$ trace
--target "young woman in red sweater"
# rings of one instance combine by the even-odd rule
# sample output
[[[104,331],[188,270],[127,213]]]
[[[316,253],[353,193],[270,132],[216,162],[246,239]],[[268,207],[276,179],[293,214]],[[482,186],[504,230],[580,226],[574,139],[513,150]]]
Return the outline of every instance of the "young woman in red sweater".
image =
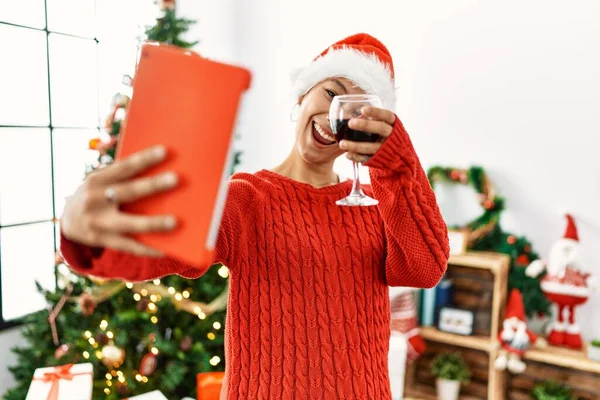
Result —
[[[439,211],[435,197],[409,137],[393,110],[395,104],[393,66],[388,50],[378,41],[367,34],[357,34],[333,45],[298,73],[293,87],[299,104],[295,146],[282,165],[253,174],[237,173],[230,180],[228,197],[217,242],[217,259],[230,269],[230,288],[226,326],[226,382],[223,387],[222,399],[342,399],[387,400],[391,398],[388,371],[388,343],[390,334],[388,286],[434,287],[444,274],[449,254],[447,229]],[[61,249],[68,264],[79,273],[134,281],[147,280],[173,274],[195,279],[207,271],[210,265],[186,265],[126,237],[129,232],[171,230],[177,223],[171,216],[139,216],[120,213],[118,205],[176,187],[177,177],[172,174],[141,179],[135,175],[164,159],[164,150],[155,147],[91,174],[68,202],[61,221],[62,236]],[[382,136],[378,143],[330,142],[328,112],[334,95],[370,93],[380,96],[384,108],[367,107],[362,113],[370,119],[353,119],[350,126]],[[353,183],[340,180],[333,170],[334,159],[345,153],[348,158],[368,165],[372,184],[363,189],[380,203],[369,207],[341,207],[334,202],[348,194]]]

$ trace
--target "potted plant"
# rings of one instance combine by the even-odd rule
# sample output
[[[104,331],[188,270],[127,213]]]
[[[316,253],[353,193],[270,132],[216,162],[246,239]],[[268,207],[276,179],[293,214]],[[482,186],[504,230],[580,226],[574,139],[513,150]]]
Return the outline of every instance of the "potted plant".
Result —
[[[597,361],[600,361],[600,340],[596,339],[591,341],[587,349],[587,354],[589,359]]]
[[[436,378],[437,395],[439,400],[454,400],[458,399],[461,383],[469,380],[471,375],[470,370],[460,354],[456,353],[442,353],[435,357],[432,364],[431,371]]]
[[[572,394],[572,390],[568,385],[559,383],[554,381],[545,381],[540,383],[535,386],[532,392],[532,399],[537,400],[576,400],[576,397]]]

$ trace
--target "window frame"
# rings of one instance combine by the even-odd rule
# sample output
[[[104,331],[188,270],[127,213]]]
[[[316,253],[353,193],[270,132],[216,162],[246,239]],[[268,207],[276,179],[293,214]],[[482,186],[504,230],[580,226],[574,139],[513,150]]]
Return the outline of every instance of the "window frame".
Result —
[[[55,129],[63,130],[72,129],[80,130],[85,129],[91,129],[100,130],[99,117],[99,111],[100,107],[99,100],[99,52],[98,27],[97,23],[98,13],[96,1],[93,1],[94,11],[93,20],[95,28],[95,35],[91,37],[82,36],[48,29],[48,0],[43,0],[44,14],[44,27],[40,28],[6,21],[0,19],[0,25],[32,30],[45,33],[46,57],[46,63],[47,69],[46,73],[47,83],[48,108],[49,122],[48,126],[42,125],[10,125],[0,124],[0,128],[21,129],[41,128],[49,130],[50,140],[51,185],[52,219],[34,221],[30,221],[4,225],[0,224],[0,238],[3,229],[20,226],[52,222],[54,226],[53,233],[53,243],[55,254],[58,249],[57,246],[59,238],[57,234],[56,226],[58,222],[56,206],[55,165],[54,136],[53,134]],[[94,62],[96,66],[95,74],[96,86],[98,90],[96,98],[96,111],[97,121],[96,126],[62,126],[54,125],[52,118],[52,91],[50,53],[50,41],[49,39],[51,34],[87,40],[95,42],[95,58]],[[14,319],[8,320],[4,320],[3,313],[2,290],[2,249],[0,245],[0,332],[12,328],[22,325],[27,315]],[[54,264],[54,277],[55,285],[58,287],[56,268]]]

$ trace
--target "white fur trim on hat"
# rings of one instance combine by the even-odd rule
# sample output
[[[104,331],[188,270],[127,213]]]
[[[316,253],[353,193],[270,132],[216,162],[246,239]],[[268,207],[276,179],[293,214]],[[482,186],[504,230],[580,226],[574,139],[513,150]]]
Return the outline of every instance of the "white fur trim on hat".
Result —
[[[305,94],[315,85],[329,78],[338,77],[343,77],[352,81],[368,94],[374,94],[379,96],[385,108],[391,111],[395,111],[396,99],[394,81],[389,67],[374,54],[367,53],[346,47],[341,48],[329,49],[327,53],[319,57],[306,67],[296,70],[292,75],[293,84],[292,89],[292,94],[296,99]]]
[[[587,298],[591,295],[592,291],[590,288],[583,286],[577,286],[558,282],[554,281],[542,281],[540,284],[541,289],[546,292],[553,294],[557,294],[575,297],[580,298]]]
[[[566,328],[566,324],[564,323],[558,322],[554,322],[554,323],[550,325],[551,330],[553,330],[559,332],[564,332]]]
[[[575,324],[569,324],[566,329],[566,333],[571,334],[580,334],[581,332],[579,325]]]

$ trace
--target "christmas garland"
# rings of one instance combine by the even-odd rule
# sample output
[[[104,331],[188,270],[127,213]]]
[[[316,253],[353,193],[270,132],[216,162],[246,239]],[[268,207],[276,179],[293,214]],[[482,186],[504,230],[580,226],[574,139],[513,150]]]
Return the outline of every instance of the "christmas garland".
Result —
[[[525,268],[532,261],[540,257],[534,252],[531,243],[524,237],[519,237],[511,233],[504,231],[500,225],[501,214],[505,209],[505,199],[498,195],[488,175],[481,166],[475,166],[465,169],[443,166],[433,166],[428,170],[427,175],[431,186],[435,189],[436,183],[444,183],[469,185],[478,193],[478,200],[484,210],[483,214],[462,226],[448,226],[452,229],[459,229],[468,231],[468,237],[467,250],[491,251],[509,255],[511,259],[509,278],[509,290],[516,287],[523,294],[526,312],[529,317],[535,314],[550,314],[550,303],[541,291],[539,280],[525,276]]]
[[[96,282],[96,286],[90,288],[78,296],[71,296],[68,300],[78,304],[82,313],[87,316],[92,314],[96,306],[100,303],[106,301],[127,288],[135,294],[140,295],[135,299],[140,302],[141,311],[146,311],[148,305],[153,302],[160,302],[162,298],[169,299],[177,310],[181,310],[196,315],[202,320],[216,312],[225,310],[227,303],[227,299],[229,283],[226,281],[224,291],[209,303],[194,301],[188,298],[188,294],[184,292],[183,294],[177,291],[172,287],[168,287],[160,282],[160,279],[153,282],[146,282],[128,283],[118,280],[106,280],[100,283]],[[228,276],[228,272],[220,272],[225,280]],[[221,267],[222,271],[226,271],[227,267]],[[149,301],[146,299],[153,299]]]

